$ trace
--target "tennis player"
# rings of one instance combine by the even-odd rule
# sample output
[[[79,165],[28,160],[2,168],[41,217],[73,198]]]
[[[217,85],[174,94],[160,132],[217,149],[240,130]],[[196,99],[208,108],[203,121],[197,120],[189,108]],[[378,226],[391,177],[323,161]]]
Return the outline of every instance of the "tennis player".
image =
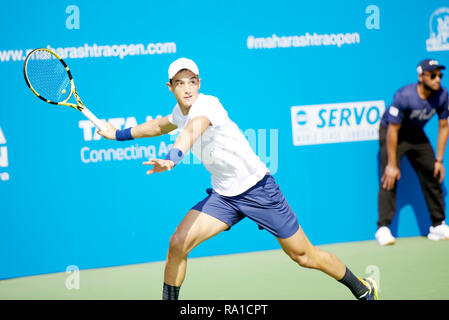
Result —
[[[153,166],[146,174],[159,173],[172,170],[190,149],[196,155],[211,174],[212,189],[207,189],[208,195],[189,210],[170,239],[164,275],[163,293],[162,298],[166,300],[177,300],[186,272],[187,259],[189,252],[202,242],[230,228],[247,216],[259,226],[274,235],[285,253],[302,267],[320,270],[347,286],[357,299],[377,300],[377,285],[371,278],[362,279],[357,277],[333,254],[322,250],[312,245],[299,225],[298,220],[266,166],[252,150],[247,140],[238,127],[228,116],[226,111],[216,97],[199,93],[201,81],[197,65],[191,59],[181,58],[170,64],[168,71],[169,81],[167,85],[177,101],[172,113],[162,118],[150,120],[138,126],[118,131],[108,122],[106,132],[98,131],[105,138],[121,141],[162,135],[179,128],[180,132],[172,148],[164,159],[151,159],[143,164]]]

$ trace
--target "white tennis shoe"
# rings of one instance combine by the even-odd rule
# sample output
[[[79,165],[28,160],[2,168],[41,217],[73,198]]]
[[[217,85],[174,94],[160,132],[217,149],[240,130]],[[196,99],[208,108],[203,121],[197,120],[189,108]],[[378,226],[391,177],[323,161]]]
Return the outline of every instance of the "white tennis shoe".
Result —
[[[436,241],[439,240],[449,240],[449,226],[445,224],[444,220],[441,224],[435,227],[431,226],[430,229],[430,231],[427,237],[428,237],[428,239]]]
[[[381,246],[391,245],[395,243],[395,238],[393,237],[389,228],[385,226],[383,226],[377,230],[375,234],[375,238],[378,244]]]

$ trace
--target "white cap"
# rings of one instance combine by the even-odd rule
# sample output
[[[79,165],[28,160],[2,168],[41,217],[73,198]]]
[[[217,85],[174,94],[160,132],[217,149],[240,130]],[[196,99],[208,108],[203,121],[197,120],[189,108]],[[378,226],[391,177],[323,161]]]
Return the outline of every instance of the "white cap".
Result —
[[[186,58],[179,58],[170,64],[168,71],[169,80],[170,80],[181,70],[186,69],[192,71],[195,75],[199,75],[199,70],[197,66],[194,61],[191,60]]]

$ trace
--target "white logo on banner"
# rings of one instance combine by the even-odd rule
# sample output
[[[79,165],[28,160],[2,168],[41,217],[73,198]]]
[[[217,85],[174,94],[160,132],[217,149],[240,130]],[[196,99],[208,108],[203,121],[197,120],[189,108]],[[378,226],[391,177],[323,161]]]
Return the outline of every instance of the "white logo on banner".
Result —
[[[378,125],[383,113],[385,110],[385,101],[373,101],[330,104],[299,106],[295,106],[291,107],[291,111],[293,142],[294,146],[323,144],[347,142],[375,140],[378,139]]]
[[[430,37],[426,41],[426,45],[427,51],[444,51],[449,50],[449,8],[445,7],[442,7],[433,12],[431,16],[429,21]]]
[[[2,146],[2,144],[6,144],[6,139],[0,126],[0,168],[8,167],[8,151],[6,146]],[[5,181],[9,180],[9,174],[6,172],[0,172],[0,181]]]

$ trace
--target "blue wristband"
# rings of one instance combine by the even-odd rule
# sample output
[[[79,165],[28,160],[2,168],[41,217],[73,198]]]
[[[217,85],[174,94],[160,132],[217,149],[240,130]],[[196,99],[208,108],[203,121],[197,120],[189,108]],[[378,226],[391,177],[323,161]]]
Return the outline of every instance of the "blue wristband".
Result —
[[[119,141],[133,140],[134,139],[131,134],[131,127],[123,130],[116,130],[116,140]]]
[[[175,166],[181,161],[183,157],[183,153],[180,149],[174,148],[172,148],[167,154],[165,158],[165,160],[170,160],[174,162]]]

